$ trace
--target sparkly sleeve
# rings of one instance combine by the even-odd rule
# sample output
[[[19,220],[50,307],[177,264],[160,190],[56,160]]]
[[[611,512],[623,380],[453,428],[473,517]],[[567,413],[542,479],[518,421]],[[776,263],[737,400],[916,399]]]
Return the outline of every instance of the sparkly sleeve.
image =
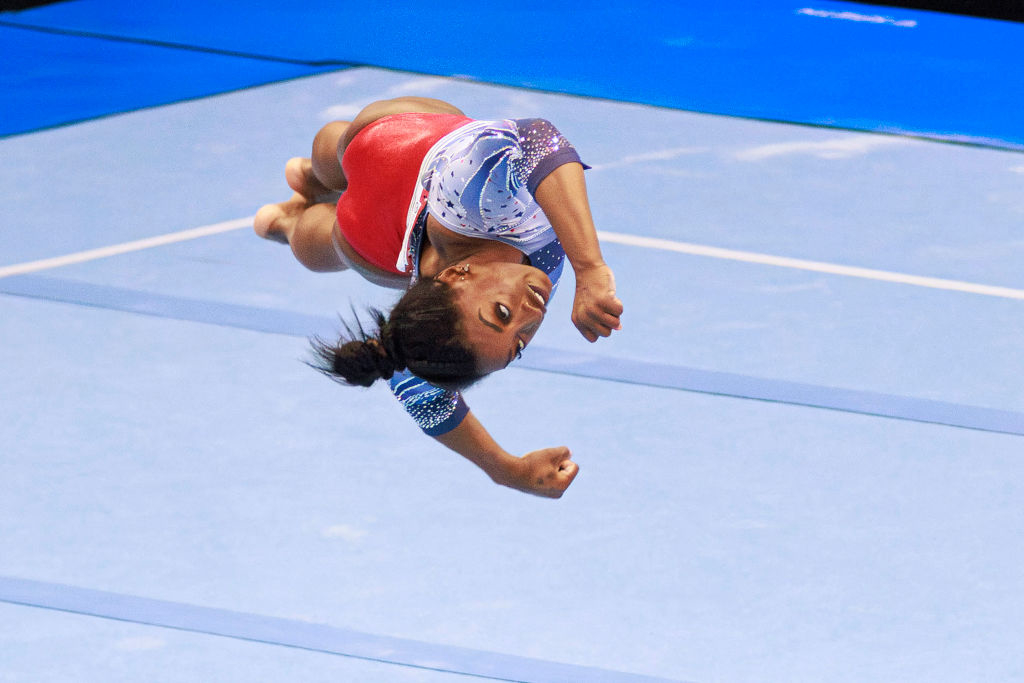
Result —
[[[395,396],[424,432],[430,436],[437,436],[455,429],[462,421],[469,409],[459,392],[446,390],[436,387],[408,372],[396,372],[389,381],[390,387]]]
[[[537,187],[544,178],[558,167],[567,163],[582,163],[576,150],[554,125],[544,119],[514,119],[519,135],[519,140],[522,151],[522,157],[512,162],[513,173],[520,185],[525,185],[531,194],[535,193]]]

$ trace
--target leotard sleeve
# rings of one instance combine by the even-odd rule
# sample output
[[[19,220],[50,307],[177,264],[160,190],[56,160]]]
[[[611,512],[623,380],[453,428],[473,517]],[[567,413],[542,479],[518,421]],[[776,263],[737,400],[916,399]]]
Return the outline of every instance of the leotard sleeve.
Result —
[[[390,388],[403,407],[412,417],[423,432],[430,436],[438,436],[454,429],[461,423],[469,409],[460,392],[441,389],[408,372],[396,372],[389,381]]]
[[[522,156],[512,162],[512,169],[518,183],[526,186],[530,194],[535,194],[537,187],[544,178],[561,165],[574,162],[583,164],[574,147],[550,121],[540,118],[514,119],[517,130]]]

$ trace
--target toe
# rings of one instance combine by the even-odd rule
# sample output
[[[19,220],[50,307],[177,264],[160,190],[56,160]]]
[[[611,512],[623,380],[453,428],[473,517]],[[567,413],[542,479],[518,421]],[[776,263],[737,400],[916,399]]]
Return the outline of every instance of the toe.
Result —
[[[310,160],[299,157],[291,158],[286,164],[285,173],[287,183],[291,189],[301,194],[305,194],[308,176],[306,166],[310,165],[309,173],[311,170]]]
[[[277,229],[277,224],[284,215],[284,211],[279,204],[267,204],[260,208],[255,215],[253,223],[254,230],[259,237],[283,243],[287,243],[287,238],[281,230]]]

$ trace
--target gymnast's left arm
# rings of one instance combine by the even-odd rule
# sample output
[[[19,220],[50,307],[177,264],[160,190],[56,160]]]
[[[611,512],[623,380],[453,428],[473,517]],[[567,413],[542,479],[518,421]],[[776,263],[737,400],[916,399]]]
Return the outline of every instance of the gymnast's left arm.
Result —
[[[424,433],[464,457],[484,471],[495,483],[543,497],[559,498],[573,481],[578,471],[567,447],[546,448],[518,457],[505,451],[491,436],[471,411],[459,392],[436,387],[406,371],[395,372],[389,380],[389,385],[393,393]]]
[[[590,342],[595,342],[598,337],[609,337],[612,331],[621,329],[622,302],[616,297],[614,274],[603,259],[588,201],[582,165],[574,162],[560,165],[543,178],[534,191],[534,197],[546,215],[561,243],[575,274],[576,288],[572,317],[573,322],[582,335]]]
[[[543,449],[518,457],[507,452],[498,444],[470,410],[453,430],[433,435],[437,441],[461,455],[484,471],[495,483],[538,496],[550,498],[560,498],[575,478],[579,467],[572,461],[569,449],[563,446]]]

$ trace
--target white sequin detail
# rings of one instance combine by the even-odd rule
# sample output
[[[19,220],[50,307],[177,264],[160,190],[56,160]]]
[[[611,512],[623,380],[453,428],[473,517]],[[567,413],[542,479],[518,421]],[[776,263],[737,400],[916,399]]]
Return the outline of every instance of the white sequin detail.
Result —
[[[442,424],[454,415],[458,409],[460,398],[458,393],[433,386],[424,380],[408,373],[396,373],[390,382],[392,392],[421,429],[430,430]]]
[[[516,124],[510,120],[497,121],[477,121],[461,127],[441,140],[432,150],[433,155],[420,179],[421,185],[428,191],[427,207],[432,216],[451,231],[470,236],[497,239],[513,244],[525,252],[535,251],[555,238],[549,221],[526,187],[524,174],[537,164],[525,159]]]

